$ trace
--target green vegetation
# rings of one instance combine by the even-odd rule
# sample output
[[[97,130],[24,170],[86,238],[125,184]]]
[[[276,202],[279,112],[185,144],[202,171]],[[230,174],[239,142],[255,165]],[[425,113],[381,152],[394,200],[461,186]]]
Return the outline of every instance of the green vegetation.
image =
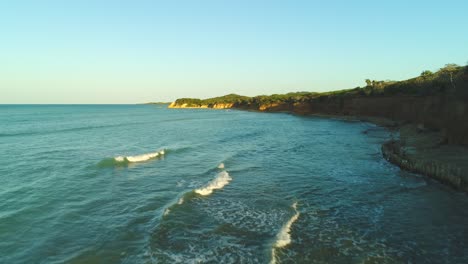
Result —
[[[365,81],[367,86],[352,89],[321,93],[318,97],[327,96],[343,96],[347,97],[370,96],[392,96],[396,95],[407,96],[422,96],[433,95],[445,92],[451,89],[451,92],[459,94],[466,94],[467,90],[468,66],[463,67],[455,64],[448,64],[435,73],[428,71],[423,71],[420,76],[410,79],[402,81],[378,81],[367,79]]]
[[[235,94],[231,94],[219,97],[206,99],[182,98],[175,101],[177,105],[186,104],[187,107],[199,107],[204,105],[211,107],[216,104],[233,104],[234,107],[242,107],[255,108],[262,105],[277,104],[293,104],[299,102],[307,102],[313,100],[325,101],[332,98],[366,97],[397,96],[423,96],[434,95],[447,92],[453,93],[459,96],[468,97],[468,66],[459,66],[455,64],[448,64],[436,72],[432,72],[427,70],[422,72],[420,76],[410,79],[402,81],[381,81],[365,79],[366,86],[349,89],[320,93],[308,92],[298,92],[283,94],[263,95],[252,97],[243,96]]]
[[[198,107],[202,105],[202,101],[201,99],[191,98],[180,98],[175,101],[176,104],[181,105],[185,104],[189,107]]]
[[[186,104],[187,107],[199,107],[203,105],[205,105],[209,107],[211,107],[216,104],[239,104],[247,101],[251,99],[250,97],[242,96],[235,94],[229,94],[224,96],[211,98],[202,100],[203,99],[189,98],[181,98],[176,100],[176,104],[181,105]]]
[[[319,93],[307,92],[295,92],[291,93],[283,94],[263,95],[254,97],[243,96],[235,94],[231,94],[223,96],[206,99],[185,98],[177,99],[175,103],[178,105],[186,104],[186,107],[199,107],[205,105],[211,107],[216,104],[232,104],[235,106],[256,105],[260,105],[278,103],[291,103],[303,101],[309,98],[315,97]]]
[[[249,99],[249,97],[239,95],[235,94],[229,94],[227,95],[203,100],[203,104],[206,104],[210,106],[216,104],[234,104],[242,102]]]
[[[426,70],[422,72],[421,75],[423,77],[425,77],[433,75],[433,72],[429,71],[430,70]]]
[[[319,93],[307,92],[293,92],[291,93],[283,94],[263,95],[254,97],[250,99],[250,104],[257,105],[276,104],[301,102],[314,97]]]
[[[382,93],[385,95],[410,95],[421,96],[434,95],[440,93],[446,92],[450,89],[456,93],[463,93],[461,84],[458,91],[455,82],[465,83],[465,87],[467,82],[463,80],[466,74],[464,67],[453,64],[448,64],[444,67],[434,73],[425,70],[421,76],[407,80],[394,83],[384,87]]]

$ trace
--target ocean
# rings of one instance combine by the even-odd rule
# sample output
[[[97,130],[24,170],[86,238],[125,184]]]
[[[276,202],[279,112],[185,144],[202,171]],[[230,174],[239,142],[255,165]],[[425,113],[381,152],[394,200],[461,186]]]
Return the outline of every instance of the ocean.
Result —
[[[263,113],[233,110],[189,109],[169,109],[161,105],[1,105],[0,110],[0,263],[426,263],[468,263],[468,196],[422,176],[403,171],[382,158],[381,144],[393,136],[391,131],[369,123],[290,115],[285,113]]]

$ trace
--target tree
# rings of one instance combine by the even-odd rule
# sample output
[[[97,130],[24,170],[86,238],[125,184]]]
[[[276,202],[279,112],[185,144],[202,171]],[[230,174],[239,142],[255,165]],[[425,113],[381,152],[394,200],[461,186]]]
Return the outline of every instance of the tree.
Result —
[[[426,70],[422,72],[421,75],[423,77],[427,77],[434,74],[432,73],[434,72],[428,71],[430,70]]]
[[[444,68],[441,68],[441,72],[444,74],[448,75],[450,77],[450,81],[453,88],[455,89],[455,86],[453,82],[453,74],[461,67],[456,64],[450,63],[451,64],[446,64]]]
[[[367,86],[371,86],[372,83],[370,79],[366,79],[365,81],[367,85]]]

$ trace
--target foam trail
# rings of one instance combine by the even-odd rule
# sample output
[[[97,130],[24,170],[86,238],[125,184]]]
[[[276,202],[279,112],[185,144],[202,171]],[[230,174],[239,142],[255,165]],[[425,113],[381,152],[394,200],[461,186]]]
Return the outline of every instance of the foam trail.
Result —
[[[289,220],[281,229],[279,233],[277,234],[277,238],[272,250],[272,259],[270,263],[271,264],[275,264],[276,262],[276,249],[285,247],[291,243],[291,234],[290,236],[291,228],[292,224],[298,219],[300,214],[297,210],[297,202],[295,202],[292,206],[293,210],[294,209],[295,213]]]
[[[177,204],[179,205],[183,204],[184,200],[184,197],[182,197],[178,200]]]
[[[229,174],[225,171],[221,171],[216,177],[216,178],[209,182],[205,187],[197,189],[194,190],[186,193],[175,202],[164,210],[163,216],[166,216],[170,214],[172,208],[176,206],[181,205],[185,202],[185,199],[190,199],[194,193],[197,193],[204,196],[211,194],[215,189],[221,189],[231,181],[232,179]],[[219,165],[223,165],[222,168],[224,168],[224,164],[222,163]],[[217,167],[220,168],[220,166]]]
[[[131,162],[141,162],[146,161],[150,159],[155,158],[159,156],[163,156],[165,153],[165,151],[164,150],[160,150],[160,151],[149,153],[133,156],[120,156],[113,158],[118,162],[122,162],[126,161]]]
[[[166,208],[163,214],[163,216],[167,216],[170,212],[170,209],[168,208]]]
[[[182,205],[184,202],[184,196],[182,196],[178,201],[170,206],[164,210],[163,216],[167,216],[171,211],[171,208],[173,208],[177,205]],[[186,192],[185,196],[187,194]]]
[[[201,188],[195,190],[196,193],[205,196],[210,195],[213,191],[217,189],[221,189],[231,181],[232,179],[229,174],[225,171],[221,171],[217,176],[217,177],[208,183],[205,187]]]
[[[220,163],[217,168],[220,169],[224,169],[225,167],[224,163]]]

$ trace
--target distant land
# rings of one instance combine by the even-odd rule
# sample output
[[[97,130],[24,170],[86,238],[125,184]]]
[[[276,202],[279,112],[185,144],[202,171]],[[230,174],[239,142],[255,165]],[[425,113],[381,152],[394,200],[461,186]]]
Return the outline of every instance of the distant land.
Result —
[[[372,122],[389,127],[395,130],[399,136],[395,139],[391,139],[382,146],[382,152],[385,158],[405,169],[426,175],[464,191],[468,192],[468,66],[460,66],[453,64],[448,64],[436,72],[423,71],[420,76],[402,81],[379,81],[367,79],[364,87],[322,93],[308,92],[298,92],[282,94],[265,95],[250,97],[233,94],[207,99],[185,98],[178,99],[170,104],[168,108],[202,108],[225,109],[229,108],[269,112],[286,112],[303,115],[310,115],[336,117],[352,120],[359,120]]]

